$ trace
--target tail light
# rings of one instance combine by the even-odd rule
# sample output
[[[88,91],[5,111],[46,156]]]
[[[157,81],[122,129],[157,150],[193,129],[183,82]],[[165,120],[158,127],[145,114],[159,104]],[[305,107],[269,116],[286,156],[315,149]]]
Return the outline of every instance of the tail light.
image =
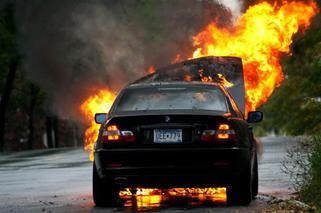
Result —
[[[115,125],[108,125],[106,129],[103,133],[103,142],[134,142],[135,140],[135,136],[133,132],[131,131],[126,130],[124,131],[119,130],[117,126]]]
[[[220,124],[217,130],[204,130],[202,134],[201,139],[203,141],[209,142],[213,141],[217,141],[234,140],[235,138],[235,131],[232,129],[231,129],[230,125],[226,124]]]

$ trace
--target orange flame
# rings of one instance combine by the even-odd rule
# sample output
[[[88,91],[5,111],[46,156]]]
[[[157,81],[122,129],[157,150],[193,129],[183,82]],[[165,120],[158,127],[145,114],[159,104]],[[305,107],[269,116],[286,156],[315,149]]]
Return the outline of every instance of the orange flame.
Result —
[[[218,73],[216,77],[218,78],[215,80],[213,80],[211,76],[204,76],[203,71],[204,70],[200,70],[198,71],[202,82],[218,82],[228,88],[233,86],[234,84],[228,81],[223,74],[219,73]],[[185,77],[184,75],[184,80],[186,80]]]
[[[205,30],[196,35],[193,39],[194,45],[197,49],[193,52],[193,58],[212,55],[217,56],[237,56],[242,58],[244,65],[244,72],[246,95],[246,107],[247,111],[254,110],[267,100],[276,87],[280,85],[283,80],[283,75],[280,63],[280,57],[282,53],[290,53],[289,47],[292,42],[292,36],[298,31],[301,26],[304,29],[310,25],[310,19],[319,11],[316,4],[313,0],[308,3],[300,2],[290,2],[284,1],[281,6],[274,5],[264,2],[258,4],[251,7],[237,20],[232,28],[220,28],[214,23],[209,24]]]
[[[154,71],[156,71],[154,66],[150,66],[147,71],[148,74],[152,74],[156,72]]]
[[[182,61],[182,58],[180,54],[178,54],[174,57],[176,58],[170,63],[174,64],[179,62]]]
[[[97,138],[99,129],[100,128],[100,124],[96,124],[94,120],[95,113],[102,112],[108,112],[115,98],[115,94],[110,91],[111,90],[105,89],[99,89],[101,90],[97,90],[97,92],[95,95],[91,96],[81,104],[80,109],[86,120],[90,126],[86,129],[85,134],[85,144],[84,148],[85,150],[90,152],[90,160],[94,160],[93,152],[94,144]]]

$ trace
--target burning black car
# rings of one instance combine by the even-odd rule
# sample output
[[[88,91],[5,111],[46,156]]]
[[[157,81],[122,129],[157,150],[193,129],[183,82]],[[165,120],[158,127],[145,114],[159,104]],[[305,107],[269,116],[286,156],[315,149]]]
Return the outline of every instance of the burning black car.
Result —
[[[113,205],[117,202],[120,188],[151,187],[165,188],[174,187],[208,187],[223,186],[227,187],[228,202],[243,205],[248,205],[258,192],[258,175],[256,145],[249,123],[260,122],[264,116],[258,111],[248,113],[246,120],[244,116],[245,107],[244,92],[244,84],[241,59],[232,57],[208,57],[186,61],[171,65],[143,78],[128,86],[120,92],[108,114],[99,112],[95,117],[96,122],[102,124],[95,147],[94,154],[95,159],[93,169],[93,196],[96,206],[104,206]]]

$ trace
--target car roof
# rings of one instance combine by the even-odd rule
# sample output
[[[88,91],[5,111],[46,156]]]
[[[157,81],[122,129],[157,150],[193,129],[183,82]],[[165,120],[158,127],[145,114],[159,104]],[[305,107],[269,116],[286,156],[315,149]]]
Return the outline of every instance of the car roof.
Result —
[[[127,86],[126,88],[145,88],[150,87],[175,86],[182,86],[186,87],[191,86],[191,87],[198,86],[210,86],[219,87],[223,87],[223,85],[216,83],[210,82],[192,81],[171,81],[169,82],[157,82],[139,83],[134,83]]]

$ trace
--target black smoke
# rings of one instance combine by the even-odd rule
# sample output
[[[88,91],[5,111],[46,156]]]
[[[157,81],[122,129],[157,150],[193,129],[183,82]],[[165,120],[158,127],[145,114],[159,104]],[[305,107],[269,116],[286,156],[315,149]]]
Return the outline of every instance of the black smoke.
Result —
[[[63,118],[77,117],[79,106],[82,101],[92,93],[94,88],[98,86],[108,87],[116,92],[125,85],[146,74],[147,68],[151,65],[158,67],[168,64],[175,58],[176,54],[181,54],[183,59],[190,56],[192,48],[192,36],[201,30],[212,21],[216,21],[220,26],[231,24],[231,13],[215,1],[207,0],[200,1],[190,0],[164,1],[152,0],[106,0],[21,0],[14,2],[16,10],[16,18],[19,34],[19,43],[23,61],[23,69],[29,78],[47,93],[49,98],[47,105],[49,111],[56,113]]]

